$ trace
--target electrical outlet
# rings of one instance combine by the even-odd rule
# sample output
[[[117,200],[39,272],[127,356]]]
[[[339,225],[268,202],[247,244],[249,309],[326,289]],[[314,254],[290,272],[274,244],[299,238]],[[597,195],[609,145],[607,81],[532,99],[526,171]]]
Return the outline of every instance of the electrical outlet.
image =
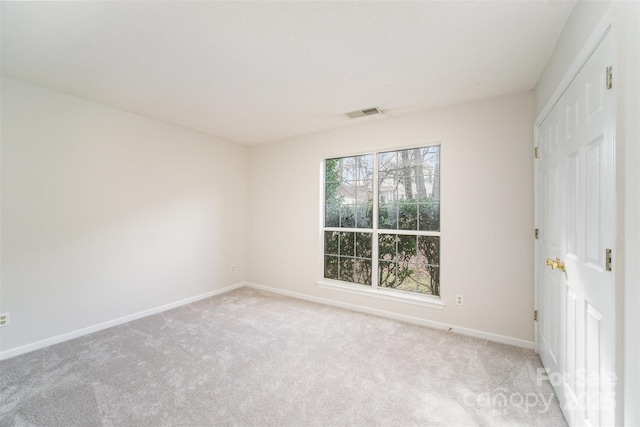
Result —
[[[9,325],[9,313],[4,313],[0,314],[0,327],[4,327]]]
[[[235,265],[231,265],[231,272],[235,272]]]
[[[456,296],[456,304],[459,305],[463,305],[463,295],[459,294],[457,295]]]

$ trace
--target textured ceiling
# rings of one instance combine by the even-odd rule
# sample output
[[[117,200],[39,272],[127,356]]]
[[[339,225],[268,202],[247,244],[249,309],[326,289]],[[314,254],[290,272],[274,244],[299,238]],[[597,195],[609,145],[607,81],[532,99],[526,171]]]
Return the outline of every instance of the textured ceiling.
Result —
[[[538,1],[308,2],[1,2],[1,74],[216,136],[226,140],[249,145],[320,131],[533,88],[576,1]],[[385,115],[350,120],[344,113],[377,105]]]

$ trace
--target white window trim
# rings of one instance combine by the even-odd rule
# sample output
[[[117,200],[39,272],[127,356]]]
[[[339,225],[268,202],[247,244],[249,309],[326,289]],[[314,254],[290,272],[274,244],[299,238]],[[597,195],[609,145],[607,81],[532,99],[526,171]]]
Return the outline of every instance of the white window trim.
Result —
[[[322,159],[320,163],[320,198],[319,209],[320,213],[319,242],[319,251],[320,279],[314,283],[320,288],[328,289],[403,303],[443,310],[446,306],[442,299],[442,295],[438,296],[428,295],[407,291],[340,281],[338,280],[324,278],[324,231],[328,228],[324,228],[325,210],[325,201],[326,161],[329,157]],[[378,203],[373,204],[373,229],[361,229],[341,228],[337,231],[369,232],[373,233],[374,242],[378,240],[378,232],[395,234],[395,230],[378,230]],[[377,165],[379,152],[408,149],[427,146],[437,145],[441,148],[439,154],[442,159],[442,142],[435,142],[428,145],[411,146],[403,148],[392,148],[388,150],[382,149],[349,154],[340,157],[373,154]],[[373,179],[374,183],[373,194],[374,200],[378,200],[378,170],[375,166]],[[402,230],[402,234],[421,235],[435,235],[440,236],[442,231],[436,232],[417,232],[410,230]],[[378,269],[372,269],[372,283],[378,283]],[[378,255],[377,245],[373,244],[372,249],[372,259],[377,259]]]
[[[443,309],[446,305],[439,297],[412,292],[371,286],[346,282],[323,278],[315,282],[319,288],[336,290],[348,293],[363,295],[396,302],[406,303],[419,306],[437,309]]]

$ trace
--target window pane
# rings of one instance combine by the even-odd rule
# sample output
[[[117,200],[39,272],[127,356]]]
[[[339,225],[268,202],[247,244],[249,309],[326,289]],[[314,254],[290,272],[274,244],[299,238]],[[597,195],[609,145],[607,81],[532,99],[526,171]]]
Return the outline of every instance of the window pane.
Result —
[[[416,265],[406,262],[402,263],[398,262],[398,277],[396,285],[397,289],[414,292],[418,291],[417,290],[417,276],[418,270]]]
[[[398,152],[398,182],[399,186],[398,193],[400,200],[411,200],[415,199],[415,194],[412,176],[416,175],[414,153],[415,150],[403,150]]]
[[[325,256],[324,277],[331,279],[339,279],[338,272],[338,268],[339,264],[338,262],[339,258],[336,256]]]
[[[342,181],[352,181],[356,179],[356,157],[346,157],[341,159],[341,175]]]
[[[389,176],[393,176],[397,175],[397,152],[385,152],[383,153],[379,153],[378,157],[379,161],[379,174],[380,180],[383,180]]]
[[[353,258],[340,257],[340,261],[339,280],[350,282],[354,282],[354,262]]]
[[[384,287],[388,287],[393,288],[396,284],[396,279],[397,263],[393,261],[379,261],[378,267],[379,275],[379,286]]]
[[[440,262],[440,236],[418,236],[418,261],[422,263],[432,265],[439,266]]]
[[[356,200],[357,181],[344,181],[344,180],[340,183],[339,190],[339,202],[342,204],[354,204]]]
[[[340,182],[325,182],[325,204],[340,204]]]
[[[367,180],[357,181],[356,194],[356,203],[363,204],[372,203],[373,199],[373,180]]]
[[[358,167],[357,175],[357,179],[361,181],[367,180],[371,180],[373,177],[373,161],[374,155],[364,155],[357,158],[357,169]]]
[[[427,198],[434,200],[440,200],[440,146],[434,146],[432,147],[426,147],[420,150],[423,162],[423,175],[425,179],[427,194],[426,193]]]
[[[383,181],[379,181],[379,203],[384,204],[396,202],[398,199],[398,189],[396,183],[393,179],[388,179]]]
[[[440,203],[437,201],[419,205],[419,216],[418,220],[419,226],[419,230],[426,231],[440,231]]]
[[[399,205],[398,220],[398,229],[407,230],[417,230],[417,205],[410,203],[403,203]]]
[[[378,251],[378,255],[380,260],[396,260],[396,244],[397,236],[392,234],[379,234],[378,238],[379,244]]]
[[[349,256],[353,257],[355,253],[355,233],[351,232],[341,232],[339,238],[339,252],[341,256]]]
[[[340,159],[336,158],[334,159],[327,159],[325,162],[325,182],[339,182],[341,177],[340,174]]]
[[[424,276],[421,275],[421,282],[424,286],[418,289],[419,292],[432,294],[433,295],[440,296],[440,236],[418,236],[418,261],[424,271]]]
[[[334,231],[325,231],[324,236],[325,240],[324,249],[324,253],[328,255],[339,255],[338,248],[338,239],[339,233]]]
[[[379,161],[378,182],[379,201],[381,204],[398,201],[398,193],[397,166],[396,159],[397,155],[394,151],[390,153],[380,153],[378,157]]]
[[[340,221],[340,206],[337,204],[326,204],[325,207],[325,227],[339,227]]]
[[[439,231],[439,147],[435,146],[390,152],[380,153],[378,158],[379,176],[378,185],[379,199],[379,227],[385,229],[393,229],[435,231]],[[396,201],[400,203],[396,205],[390,205]]]
[[[332,213],[339,212],[340,196],[340,182],[341,178],[340,171],[340,159],[328,159],[325,163],[325,218],[333,218]],[[325,222],[325,226],[338,226],[336,225],[329,225]]]
[[[356,205],[356,209],[355,228],[372,228],[372,216],[373,214],[371,205]]]
[[[372,233],[355,233],[356,241],[355,257],[366,258],[371,258],[372,254]]]
[[[389,204],[379,204],[379,223],[378,225],[380,229],[398,229],[398,214],[399,208],[398,204],[391,203]]]
[[[342,205],[340,211],[340,227],[347,228],[351,228],[355,227],[355,205]]]
[[[400,235],[396,237],[398,242],[397,246],[398,248],[396,257],[399,261],[408,262],[412,262],[417,261],[417,250],[416,246],[417,240],[417,236],[405,235]]]
[[[372,265],[371,260],[359,260],[357,259],[354,264],[354,282],[367,285],[371,285],[372,269],[371,271]]]
[[[426,294],[439,295],[439,243],[439,236],[420,236],[396,234],[380,234],[378,239],[379,249],[379,286]]]
[[[340,231],[324,231],[324,246],[325,256],[324,277],[332,279],[371,285],[371,270],[372,262],[371,258],[372,250],[372,233],[338,232]]]
[[[325,160],[325,227],[362,228],[372,228],[373,196],[373,155],[358,156],[332,159]]]
[[[438,268],[433,266],[429,266],[418,264],[417,288],[416,292],[425,294],[429,294],[439,296],[439,289]]]

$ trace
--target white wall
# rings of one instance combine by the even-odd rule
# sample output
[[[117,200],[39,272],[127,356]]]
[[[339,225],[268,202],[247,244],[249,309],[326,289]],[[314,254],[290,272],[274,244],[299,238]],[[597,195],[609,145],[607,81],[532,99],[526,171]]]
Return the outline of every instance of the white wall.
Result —
[[[245,177],[246,148],[173,126],[10,79],[2,78],[2,241],[0,312],[11,312],[11,325],[0,330],[1,350],[5,352],[46,339],[198,295],[242,281],[244,274]],[[230,264],[236,265],[236,272],[231,274]]]
[[[250,147],[248,153],[247,281],[271,287],[479,330],[527,341],[533,341],[533,160],[532,153],[534,109],[534,96],[531,91],[510,96],[397,118],[390,118],[348,128],[300,137],[280,142]],[[441,262],[442,296],[447,308],[438,310],[318,288],[313,283],[321,277],[319,232],[320,222],[320,166],[323,158],[375,150],[428,144],[442,142],[442,212],[442,257]],[[455,306],[455,294],[464,294],[464,306]]]

